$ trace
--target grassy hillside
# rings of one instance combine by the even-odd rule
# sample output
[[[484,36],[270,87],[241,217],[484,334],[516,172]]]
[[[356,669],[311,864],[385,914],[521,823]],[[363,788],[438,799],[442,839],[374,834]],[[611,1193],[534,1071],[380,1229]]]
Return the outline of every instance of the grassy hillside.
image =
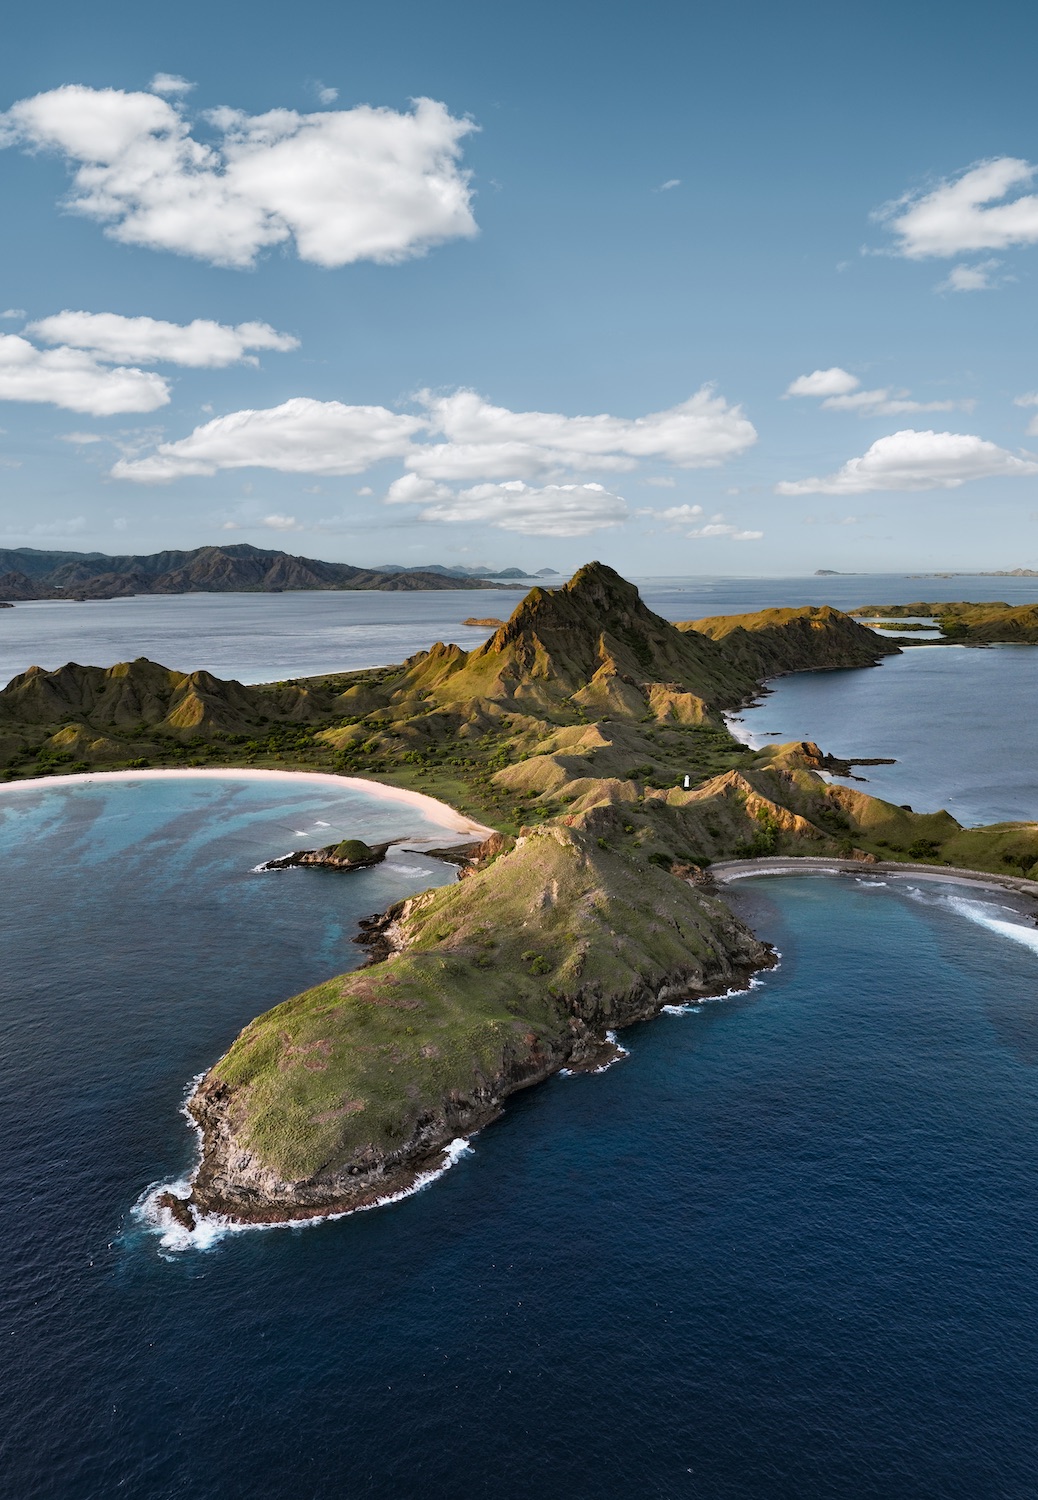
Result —
[[[862,618],[884,618],[897,619],[913,615],[931,617],[943,632],[946,639],[961,644],[1038,643],[1038,604],[1010,605],[1004,602],[979,603],[961,602],[936,602],[897,606],[864,606],[853,613]]]
[[[712,860],[775,854],[941,861],[1038,878],[1038,826],[1028,823],[965,831],[946,813],[916,814],[823,779],[824,756],[809,741],[753,752],[729,736],[721,712],[756,692],[766,674],[866,665],[897,648],[835,610],[811,608],[672,625],[645,608],[635,588],[609,569],[592,563],[559,590],[535,589],[485,644],[469,653],[440,644],[390,669],[252,688],[141,661],[106,670],[71,665],[51,674],[33,668],[0,692],[0,751],[15,776],[77,763],[99,766],[127,763],[261,764],[354,771],[442,797],[502,831],[459,885],[423,894],[396,912],[383,937],[392,951],[370,967],[333,979],[257,1018],[206,1076],[191,1105],[205,1138],[194,1204],[250,1220],[302,1216],[366,1202],[409,1183],[457,1135],[493,1119],[508,1094],[557,1070],[599,1058],[606,1028],[654,1014],[666,1000],[725,987],[769,956],[701,881]]]

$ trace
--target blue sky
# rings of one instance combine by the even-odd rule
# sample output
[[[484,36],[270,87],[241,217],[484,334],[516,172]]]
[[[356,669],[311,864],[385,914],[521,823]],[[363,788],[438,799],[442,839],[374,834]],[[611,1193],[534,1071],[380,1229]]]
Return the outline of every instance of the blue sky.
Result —
[[[636,574],[1038,566],[1038,403],[1031,306],[1038,247],[1032,66],[1038,18],[1023,6],[894,6],[641,4],[302,4],[293,7],[185,4],[157,15],[134,4],[25,10],[10,25],[0,68],[0,165],[7,208],[0,286],[0,545],[135,551],[235,540],[361,563],[483,562],[566,568],[594,555]]]

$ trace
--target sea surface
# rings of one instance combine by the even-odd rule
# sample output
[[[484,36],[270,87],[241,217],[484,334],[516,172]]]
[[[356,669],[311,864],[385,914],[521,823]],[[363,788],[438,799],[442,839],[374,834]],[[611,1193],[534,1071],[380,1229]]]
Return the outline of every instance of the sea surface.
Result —
[[[855,767],[854,775],[865,779],[845,783],[871,794],[925,813],[945,808],[966,826],[1002,821],[1038,821],[1038,742],[1033,729],[1038,720],[1038,648],[1022,644],[985,647],[913,646],[871,668],[798,674],[772,680],[758,706],[742,710],[728,722],[734,733],[756,746],[808,738],[840,757],[891,757],[896,765]]]
[[[398,1204],[316,1227],[231,1233],[202,1251],[168,1251],[133,1209],[144,1191],[190,1167],[195,1142],[178,1110],[186,1087],[258,1010],[360,959],[350,940],[357,917],[450,871],[412,854],[345,879],[306,869],[255,875],[253,866],[307,835],[429,833],[408,809],[314,787],[143,778],[136,782],[0,790],[2,1001],[0,1005],[0,1232],[2,1236],[0,1460],[4,1494],[23,1500],[173,1500],[494,1497],[894,1500],[1032,1500],[1038,1489],[1038,1176],[1038,936],[1026,902],[950,887],[819,877],[751,880],[732,892],[741,912],[783,955],[754,988],[623,1032],[629,1056],[602,1075],[557,1079],[519,1096],[440,1181]]]
[[[142,596],[110,601],[33,601],[0,611],[0,686],[34,663],[50,670],[70,661],[105,667],[143,655],[177,670],[207,669],[217,675],[251,683],[397,663],[443,639],[470,648],[486,639],[488,631],[461,624],[466,617],[508,617],[527,589],[501,590],[450,590],[412,593],[348,592]],[[832,604],[840,608],[944,599],[1001,600],[1022,603],[1038,600],[1038,579],[984,578],[918,579],[899,574],[793,578],[636,578],[648,605],[672,621],[804,604]]]

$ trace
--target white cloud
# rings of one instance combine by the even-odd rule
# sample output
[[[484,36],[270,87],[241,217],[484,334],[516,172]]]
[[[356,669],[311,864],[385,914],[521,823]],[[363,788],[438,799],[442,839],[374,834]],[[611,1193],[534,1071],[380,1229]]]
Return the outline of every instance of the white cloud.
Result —
[[[318,100],[321,104],[326,106],[335,102],[338,98],[338,89],[334,87],[326,86],[318,82],[315,86],[316,93]]]
[[[69,85],[19,101],[0,118],[0,143],[63,153],[74,171],[68,208],[105,224],[107,234],[120,242],[172,251],[229,267],[250,267],[262,250],[294,239],[299,258],[332,268],[363,259],[392,264],[424,252],[434,244],[475,234],[469,173],[459,166],[462,138],[477,128],[470,120],[454,118],[441,102],[417,98],[410,113],[366,106],[307,114],[277,109],[255,117],[226,107],[208,112],[206,120],[222,137],[216,146],[197,140],[180,106],[150,93]]]
[[[816,397],[830,397],[843,395],[855,390],[861,384],[858,378],[839,367],[832,367],[824,370],[816,370],[808,375],[803,375],[793,380],[784,393],[785,397],[803,396]]]
[[[68,410],[96,416],[104,416],[128,412],[149,412],[169,403],[169,386],[158,374],[133,368],[101,366],[91,354],[77,349],[63,348],[41,351],[19,335],[0,335],[0,400],[53,404]]]
[[[664,522],[670,530],[678,530],[681,526],[703,515],[703,507],[697,504],[683,504],[660,510],[649,508],[639,510],[638,515],[651,517],[656,520]]]
[[[1014,246],[1038,243],[1038,195],[1012,192],[1030,186],[1038,169],[1023,159],[1001,157],[979,162],[953,178],[940,181],[931,191],[909,193],[879,209],[874,217],[885,223],[897,239],[895,253],[908,258],[948,257],[971,252],[1005,249]]]
[[[716,520],[701,527],[689,531],[685,534],[690,538],[709,538],[726,537],[732,540],[739,541],[759,540],[763,538],[764,532],[756,530],[745,530],[731,524]]]
[[[1038,406],[1038,393],[1032,392],[1014,398],[1014,404],[1021,407],[1025,407]]]
[[[897,415],[909,413],[953,411],[959,409],[972,410],[975,403],[970,399],[960,400],[950,399],[928,402],[921,402],[907,398],[907,392],[896,392],[887,387],[873,390],[858,391],[849,395],[829,397],[822,402],[822,409],[852,411],[864,416]]]
[[[677,481],[671,476],[656,476],[646,478],[643,482],[647,485],[660,488],[675,488]]]
[[[681,185],[681,179],[668,179],[661,184],[655,191],[662,193],[672,190]]]
[[[25,309],[17,308],[8,308],[0,313],[0,319],[7,320],[22,320],[26,315]]]
[[[624,500],[596,483],[549,485],[534,488],[520,481],[479,484],[460,491],[408,474],[393,484],[386,498],[388,503],[422,503],[421,520],[486,525],[521,534],[576,538],[623,522],[629,514]]]
[[[860,380],[838,366],[799,377],[788,386],[784,397],[823,397],[821,404],[823,409],[857,412],[861,416],[894,415],[923,412],[950,411],[958,409],[971,410],[975,404],[972,400],[946,400],[921,402],[910,399],[907,391],[895,391],[890,388],[859,390]]]
[[[258,321],[232,326],[198,318],[185,325],[144,317],[128,317],[116,314],[67,310],[29,324],[25,331],[49,344],[61,344],[88,351],[103,361],[166,362],[194,368],[221,368],[237,362],[253,360],[252,350],[288,351],[299,347],[299,340]]]
[[[262,518],[259,524],[265,528],[278,531],[294,531],[306,529],[298,524],[295,517],[274,513]]]
[[[261,410],[242,410],[211,420],[180,441],[160,443],[154,453],[143,458],[119,460],[112,472],[114,477],[156,484],[184,476],[209,476],[225,469],[260,467],[291,473],[338,475],[359,473],[383,459],[404,456],[414,436],[424,425],[421,419],[394,413],[380,406],[353,406],[296,397],[277,407]]]
[[[150,92],[169,97],[180,97],[192,92],[197,85],[181,76],[159,71],[153,77],[148,87]]]
[[[553,477],[580,467],[617,472],[634,469],[639,459],[662,459],[683,468],[712,467],[746,450],[757,440],[757,433],[738,405],[730,405],[707,386],[684,402],[665,411],[634,419],[604,415],[571,417],[545,412],[515,412],[491,405],[473,391],[462,390],[441,398],[425,391],[420,398],[428,411],[430,427],[449,441],[416,449],[408,465],[424,478],[450,481]]]
[[[1002,263],[999,259],[988,259],[971,265],[961,264],[952,268],[947,277],[935,287],[936,291],[964,292],[995,289],[1002,281],[1015,279],[1010,277],[997,277],[993,274]]]
[[[75,431],[60,435],[60,440],[81,446],[94,444],[104,441],[102,435],[95,433],[79,431]]]
[[[881,490],[906,491],[956,488],[973,479],[1038,475],[1038,462],[1030,456],[1020,458],[990,442],[973,435],[907,429],[875,441],[863,456],[851,459],[836,473],[820,478],[782,482],[776,486],[776,492],[783,495],[826,494],[855,494]]]

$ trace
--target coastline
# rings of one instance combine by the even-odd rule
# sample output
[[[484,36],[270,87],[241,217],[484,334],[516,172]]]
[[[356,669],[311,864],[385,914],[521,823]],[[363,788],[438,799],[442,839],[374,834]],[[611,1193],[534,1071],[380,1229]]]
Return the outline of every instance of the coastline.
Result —
[[[454,832],[481,838],[491,836],[496,830],[486,826],[446,803],[425,794],[368,778],[317,772],[253,768],[212,767],[97,771],[40,777],[0,783],[0,793],[26,789],[37,790],[69,785],[83,785],[103,781],[134,781],[155,778],[283,781],[306,782],[339,788],[348,788],[412,807],[439,825]]]
[[[717,884],[727,884],[742,879],[762,875],[832,874],[913,876],[947,883],[982,886],[992,890],[1006,890],[1029,896],[1038,901],[1038,882],[1024,878],[954,867],[892,861],[869,861],[808,856],[770,856],[738,860],[719,861],[708,868],[707,876]]]

